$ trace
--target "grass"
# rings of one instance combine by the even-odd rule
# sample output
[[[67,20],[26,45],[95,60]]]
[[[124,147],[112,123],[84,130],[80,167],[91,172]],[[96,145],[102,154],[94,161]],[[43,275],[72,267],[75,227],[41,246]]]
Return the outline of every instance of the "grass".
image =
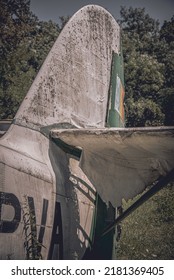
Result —
[[[174,259],[174,186],[170,185],[159,192],[151,198],[136,210],[128,217],[122,222],[122,232],[120,241],[118,242],[117,255],[117,259],[138,259],[154,259],[158,260],[163,259],[168,259],[166,260]],[[129,200],[128,202],[124,202],[124,210],[130,206],[138,197],[133,200]]]

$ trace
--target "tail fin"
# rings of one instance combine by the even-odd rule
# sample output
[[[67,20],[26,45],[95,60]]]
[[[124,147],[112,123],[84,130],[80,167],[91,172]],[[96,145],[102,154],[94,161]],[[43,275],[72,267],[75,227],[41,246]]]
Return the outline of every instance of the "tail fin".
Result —
[[[125,119],[124,112],[124,94],[125,96],[124,87],[124,76],[123,61],[122,50],[119,54],[115,53],[113,53],[112,66],[111,73],[111,77],[109,93],[109,99],[107,118],[106,122],[106,126],[111,127],[124,127],[124,117]]]
[[[83,8],[76,13],[65,26],[51,50],[24,100],[15,117],[15,122],[20,125],[41,127],[46,126],[51,126],[56,123],[69,123],[78,127],[104,127],[106,119],[110,78],[110,72],[112,60],[112,52],[118,54],[120,50],[120,29],[114,18],[103,8],[95,5],[90,5]]]

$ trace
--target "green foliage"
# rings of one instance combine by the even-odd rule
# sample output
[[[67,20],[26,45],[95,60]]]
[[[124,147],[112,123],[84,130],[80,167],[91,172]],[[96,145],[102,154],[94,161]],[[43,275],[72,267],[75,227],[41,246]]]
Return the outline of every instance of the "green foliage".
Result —
[[[154,52],[154,48],[156,41],[158,37],[159,26],[159,22],[151,18],[150,17],[149,15],[145,13],[145,8],[135,8],[135,9],[131,7],[128,9],[124,8],[126,7],[121,7],[120,13],[121,15],[121,20],[119,21],[125,34],[127,35],[131,42],[135,44],[135,48],[140,52],[144,53],[147,52],[152,54]]]
[[[133,98],[128,98],[126,104],[126,108],[127,123],[126,123],[128,127],[134,127],[155,126],[159,126],[163,125],[164,119],[164,115],[161,110],[157,103],[150,99],[141,97],[143,98],[139,98],[136,102]]]
[[[173,237],[174,227],[174,206],[173,202],[174,196],[174,186],[168,186],[155,195],[137,209],[128,217],[122,222],[122,227],[121,238],[118,245],[117,258],[120,259],[150,259],[161,260],[165,259],[169,260],[174,258],[174,241]],[[140,195],[132,200],[123,203],[123,207],[126,209],[140,197]]]
[[[165,76],[164,86],[161,90],[160,92],[161,98],[161,105],[165,114],[165,118],[164,123],[166,125],[174,125],[174,15],[169,22],[165,21],[160,31],[160,40],[161,46],[162,47],[157,50],[158,59],[165,65],[164,70],[164,78]]]
[[[127,63],[125,63],[125,80],[126,88],[130,97],[131,95],[136,101],[140,98],[142,97],[150,99],[157,100],[159,93],[159,91],[163,85],[164,81],[163,70],[163,64],[158,63],[156,59],[149,55],[145,54],[140,54],[133,52],[132,52]]]
[[[159,23],[149,17],[149,15],[145,14],[145,9],[137,9],[121,7],[121,18],[120,22],[122,29],[123,51],[125,66],[125,84],[126,126],[141,126],[172,125],[174,122],[174,116],[173,112],[174,98],[173,84],[174,78],[174,68],[173,33],[173,17],[171,22],[165,22],[160,31],[159,28]]]
[[[47,22],[40,22],[30,11],[30,1],[22,0],[5,1],[1,0],[2,4],[0,7],[0,11],[2,15],[0,31],[1,35],[0,48],[1,63],[0,72],[0,118],[13,118],[20,104],[27,92],[40,67],[57,37],[60,31],[59,26],[51,21]]]
[[[26,0],[1,0],[0,11],[1,16],[0,19],[0,39],[1,37],[0,52],[1,56],[5,58],[7,54],[11,51],[15,50],[16,46],[27,36],[34,30],[34,24],[36,20],[36,18],[30,11],[30,1]]]
[[[30,58],[30,52],[28,52],[27,47],[22,41],[18,46],[12,53],[8,54],[7,61],[8,66],[8,70],[4,74],[2,78],[0,97],[0,110],[1,118],[12,118],[16,112],[28,89],[29,85],[31,84],[36,73],[35,69],[29,65],[28,61]]]
[[[120,24],[121,24],[123,29],[128,32],[132,35],[136,33],[137,34],[141,37],[139,38],[143,38],[148,34],[151,36],[155,36],[158,31],[159,26],[159,22],[151,18],[150,17],[148,14],[145,14],[145,8],[135,8],[135,9],[131,7],[128,9],[125,7],[121,6],[120,13],[121,17]]]
[[[173,44],[174,40],[174,15],[171,19],[171,21],[165,21],[160,31],[160,39],[164,39],[168,44],[172,44],[171,43]]]
[[[168,88],[167,87],[160,91],[161,95],[160,102],[161,102],[161,106],[163,110],[164,114],[165,112],[164,119],[164,124],[167,125],[174,125],[174,87],[170,86],[172,87]]]
[[[59,17],[61,23],[60,24],[60,30],[64,29],[63,28],[69,20],[70,18],[70,16],[63,16]]]

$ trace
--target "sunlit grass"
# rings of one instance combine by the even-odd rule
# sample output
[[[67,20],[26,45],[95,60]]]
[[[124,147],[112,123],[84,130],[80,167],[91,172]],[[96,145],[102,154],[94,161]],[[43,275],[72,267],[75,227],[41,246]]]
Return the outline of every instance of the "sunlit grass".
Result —
[[[117,253],[117,259],[174,259],[174,185],[163,189],[146,202],[122,222],[122,231],[121,238],[118,244]],[[124,203],[124,209],[131,205],[137,198]]]

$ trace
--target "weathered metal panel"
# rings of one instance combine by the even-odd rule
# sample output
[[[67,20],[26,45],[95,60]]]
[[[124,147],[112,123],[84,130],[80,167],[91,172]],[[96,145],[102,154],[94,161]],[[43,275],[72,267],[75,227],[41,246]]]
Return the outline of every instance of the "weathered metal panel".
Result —
[[[79,166],[79,160],[75,157],[67,154],[54,143],[50,142],[49,154],[52,166],[56,176],[55,180],[56,190],[56,200],[60,203],[62,215],[62,224],[63,232],[62,236],[63,242],[63,259],[81,259],[83,256],[90,241],[92,237],[91,232],[93,224],[93,216],[95,209],[95,189]]]
[[[41,230],[41,224],[43,217],[46,222],[43,227],[43,231],[41,241],[42,241],[41,252],[41,256],[46,259],[48,253],[52,229],[54,212],[52,206],[54,203],[52,181],[49,177],[49,181],[40,175],[46,171],[48,170],[33,160],[28,161],[28,156],[22,157],[20,153],[11,150],[9,154],[9,148],[1,147],[0,162],[4,162],[3,165],[4,174],[2,176],[2,183],[0,193],[0,210],[1,214],[0,227],[0,236],[1,248],[0,259],[24,259],[28,257],[23,245],[26,243],[27,235],[32,232],[31,227],[32,223],[29,224],[27,233],[25,233],[24,228],[26,225],[24,221],[24,214],[29,219],[31,210],[33,211],[32,215],[35,215],[36,222],[34,226],[37,228],[37,239]],[[27,201],[32,198],[35,209],[30,209]],[[44,213],[43,208],[44,201],[47,201],[48,205],[48,209]],[[15,159],[13,157],[15,153]],[[32,172],[34,167],[34,172]]]
[[[92,5],[80,9],[70,20],[62,31],[49,54],[22,104],[11,126],[0,142],[1,193],[0,202],[1,217],[0,224],[0,232],[1,258],[26,258],[23,246],[25,239],[22,235],[22,229],[25,224],[22,220],[22,206],[25,196],[29,208],[34,207],[36,215],[32,227],[35,238],[38,242],[42,240],[46,248],[41,248],[42,258],[63,258],[67,259],[82,258],[87,247],[93,236],[93,220],[95,208],[95,188],[77,163],[77,158],[69,156],[63,151],[48,137],[49,133],[43,134],[54,124],[68,123],[77,127],[104,127],[106,119],[112,55],[113,52],[118,53],[120,49],[120,28],[112,16],[104,9],[98,6]],[[13,213],[17,222],[14,232],[7,232],[6,224],[14,228]],[[14,204],[10,209],[9,201],[13,198],[17,204],[16,209]],[[43,212],[48,214],[44,217]],[[6,223],[7,219],[11,223]]]
[[[40,126],[44,126],[62,122],[67,122],[75,125],[78,127],[105,127],[106,109],[110,79],[110,75],[112,56],[112,52],[118,53],[120,49],[120,29],[114,18],[104,9],[98,6],[92,5],[83,8],[74,15],[68,22],[59,36],[43,65],[37,76],[15,118],[21,120],[26,124],[33,123]]]
[[[133,197],[160,177],[165,175],[174,168],[174,127],[153,127],[151,128],[135,128],[95,129],[81,129],[59,130],[53,130],[51,134],[53,138],[58,138],[71,146],[78,146],[83,150],[81,156],[80,165],[82,169],[91,181],[96,187],[97,191],[105,202],[111,201],[112,205],[119,206],[123,198],[128,199]]]

